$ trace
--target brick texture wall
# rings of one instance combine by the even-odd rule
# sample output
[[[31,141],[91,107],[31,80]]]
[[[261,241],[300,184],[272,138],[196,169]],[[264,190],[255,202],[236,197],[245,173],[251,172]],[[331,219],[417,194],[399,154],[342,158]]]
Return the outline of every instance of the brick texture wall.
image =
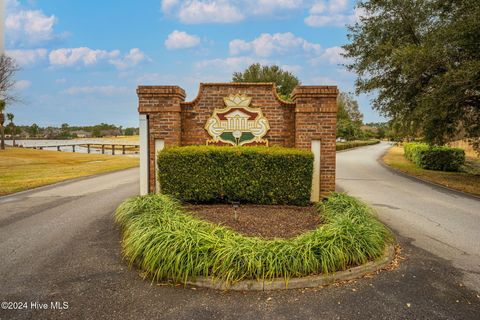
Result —
[[[137,90],[139,104],[138,109],[139,113],[148,115],[149,131],[149,190],[153,193],[155,186],[155,164],[154,143],[155,139],[164,139],[166,145],[204,145],[210,137],[204,128],[207,120],[212,114],[215,108],[225,108],[223,98],[231,94],[244,94],[252,98],[250,106],[260,108],[270,124],[270,130],[264,138],[268,140],[271,146],[275,145],[310,149],[312,139],[321,140],[321,167],[320,171],[321,181],[320,187],[321,195],[325,196],[335,188],[335,144],[336,122],[336,106],[337,88],[330,86],[300,86],[295,89],[293,95],[293,102],[286,102],[279,99],[275,89],[275,85],[271,83],[209,83],[200,85],[198,96],[191,102],[185,102],[185,93],[183,89],[177,86],[139,86]]]
[[[336,100],[338,93],[336,86],[301,86],[295,88],[292,96],[295,103],[295,147],[305,149],[310,149],[312,140],[321,140],[320,173],[320,196],[325,197],[330,192],[335,190],[336,143],[336,119],[337,107]]]

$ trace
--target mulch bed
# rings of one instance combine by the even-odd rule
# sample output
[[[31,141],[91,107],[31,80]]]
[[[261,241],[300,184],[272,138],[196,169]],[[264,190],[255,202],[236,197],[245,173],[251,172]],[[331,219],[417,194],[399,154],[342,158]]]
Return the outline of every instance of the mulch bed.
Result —
[[[236,209],[237,217],[235,221],[235,211],[232,205],[222,204],[217,204],[213,205],[186,205],[185,208],[194,215],[200,218],[232,229],[244,235],[261,237],[265,239],[280,238],[290,238],[314,229],[321,223],[321,218],[313,206],[301,207],[295,206],[273,205],[242,205]]]

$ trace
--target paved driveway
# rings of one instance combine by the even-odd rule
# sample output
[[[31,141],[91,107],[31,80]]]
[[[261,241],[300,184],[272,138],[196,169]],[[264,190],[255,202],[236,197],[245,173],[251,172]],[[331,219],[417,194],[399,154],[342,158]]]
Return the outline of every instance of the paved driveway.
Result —
[[[375,207],[382,221],[402,235],[413,239],[413,244],[452,262],[465,276],[464,283],[480,292],[480,199],[467,196],[409,178],[379,165],[378,159],[390,146],[387,142],[382,144],[337,153],[337,187],[368,202]]]
[[[448,261],[409,243],[413,240],[399,235],[406,259],[397,270],[381,273],[377,276],[342,285],[316,289],[270,292],[221,292],[207,289],[157,284],[142,279],[136,270],[128,268],[120,253],[120,233],[113,221],[112,214],[117,205],[128,196],[135,195],[138,190],[138,169],[123,171],[56,185],[6,197],[0,199],[0,301],[20,302],[28,304],[24,310],[0,310],[0,319],[255,319],[476,319],[480,313],[480,300],[475,292],[465,287],[461,272]],[[68,309],[51,309],[50,302],[68,303]],[[45,302],[50,310],[41,310]]]

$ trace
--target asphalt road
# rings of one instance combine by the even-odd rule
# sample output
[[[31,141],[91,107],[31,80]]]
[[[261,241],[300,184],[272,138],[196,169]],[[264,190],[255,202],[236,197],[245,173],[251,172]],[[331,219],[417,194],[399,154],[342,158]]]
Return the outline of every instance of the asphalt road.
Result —
[[[268,292],[223,292],[206,289],[155,283],[142,279],[137,270],[128,268],[120,252],[120,232],[113,222],[113,211],[122,200],[138,192],[138,169],[124,171],[68,182],[0,198],[0,302],[21,302],[22,310],[0,310],[0,319],[256,319],[477,319],[480,312],[480,299],[477,292],[467,287],[462,272],[451,261],[422,248],[420,242],[402,228],[398,228],[398,239],[403,247],[402,255],[405,259],[397,270],[382,272],[375,276],[344,284],[315,289]],[[339,185],[368,200],[366,190],[355,190],[355,179],[365,179],[366,170],[382,172],[382,167],[364,164],[346,176],[350,154],[355,159],[360,151],[374,158],[384,145],[339,153]],[[382,206],[400,207],[397,202],[390,202],[375,200],[381,217],[396,229],[397,218]],[[51,302],[58,302],[64,309],[51,310]],[[391,209],[397,215],[407,215],[402,209]],[[384,187],[383,194],[393,191]],[[392,174],[392,179],[404,179]],[[47,304],[48,310],[41,309]]]
[[[348,192],[373,205],[382,221],[403,236],[414,239],[413,244],[452,262],[465,275],[464,284],[480,292],[480,199],[468,196],[410,178],[391,170],[379,164],[378,160],[390,146],[387,142],[382,144],[337,153],[337,188]]]

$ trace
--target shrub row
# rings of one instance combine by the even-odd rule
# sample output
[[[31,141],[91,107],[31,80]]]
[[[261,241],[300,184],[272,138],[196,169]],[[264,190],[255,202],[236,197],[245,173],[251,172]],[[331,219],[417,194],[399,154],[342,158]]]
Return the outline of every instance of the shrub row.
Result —
[[[336,144],[336,151],[343,150],[358,147],[377,144],[381,141],[377,140],[354,140],[356,141],[338,142]]]
[[[309,203],[311,189],[313,165],[313,156],[311,152],[291,148],[269,147],[230,147],[208,146],[188,146],[167,148],[159,153],[158,158],[159,177],[162,193],[170,195],[178,199],[190,202],[207,203],[236,201],[259,204],[282,204],[305,205]]]
[[[421,168],[433,170],[448,171],[459,171],[461,167],[465,162],[465,153],[462,149],[443,146],[430,146],[424,143],[406,143],[404,146],[405,157]]]
[[[297,277],[320,273],[329,273],[355,266],[377,258],[383,254],[386,245],[391,239],[391,235],[383,225],[373,216],[369,207],[355,199],[344,194],[333,193],[327,202],[317,204],[318,211],[322,216],[324,224],[313,230],[293,238],[268,240],[256,237],[244,236],[227,228],[196,218],[186,212],[177,201],[168,196],[159,194],[135,197],[127,200],[116,210],[115,217],[123,230],[123,252],[130,263],[136,265],[155,280],[172,279],[178,282],[186,282],[189,277],[202,276],[225,280],[229,283],[244,279],[264,279]]]

